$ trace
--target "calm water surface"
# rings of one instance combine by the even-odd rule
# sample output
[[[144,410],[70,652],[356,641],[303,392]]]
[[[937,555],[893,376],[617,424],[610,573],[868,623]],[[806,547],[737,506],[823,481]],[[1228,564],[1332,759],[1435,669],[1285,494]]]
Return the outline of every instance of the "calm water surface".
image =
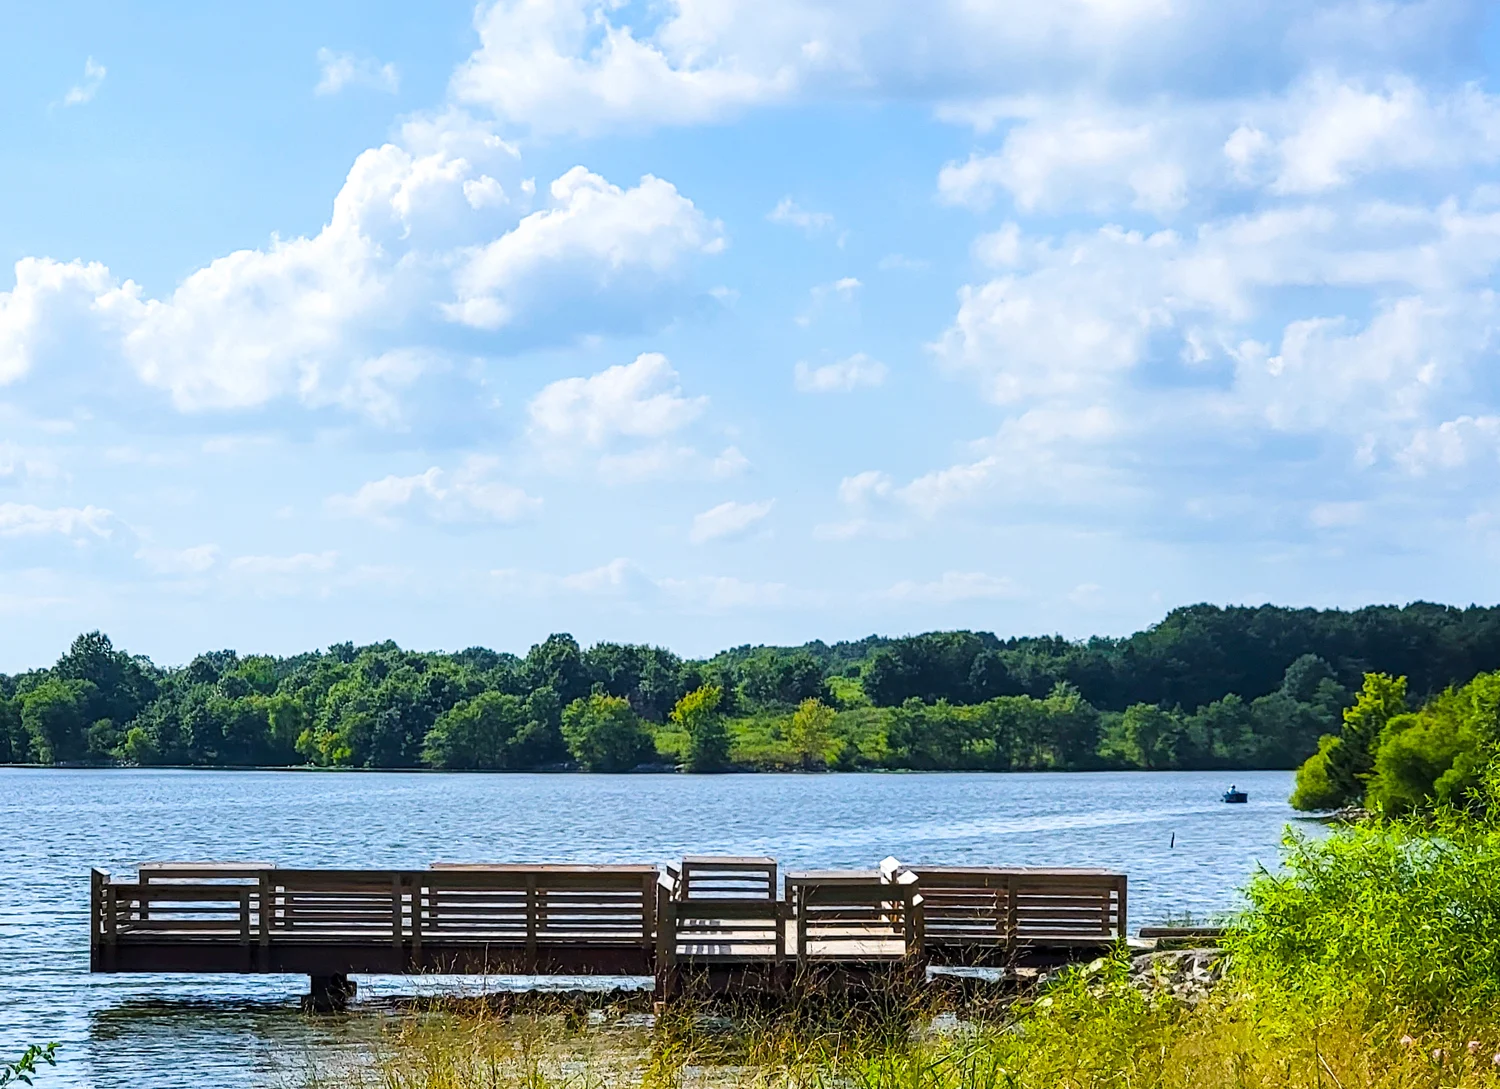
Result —
[[[1231,777],[1220,773],[1161,773],[658,776],[349,774],[188,771],[51,771],[0,769],[0,1056],[33,1041],[60,1040],[60,1067],[38,1079],[38,1087],[231,1089],[297,1084],[311,1057],[326,1049],[355,1046],[393,996],[431,990],[433,983],[397,979],[361,980],[361,996],[348,1017],[306,1018],[298,1011],[302,977],[89,976],[88,971],[88,870],[96,865],[121,875],[143,860],[251,860],[303,866],[421,867],[433,861],[658,862],[689,853],[770,854],[788,868],[871,867],[889,853],[911,862],[1105,866],[1129,873],[1132,929],[1170,914],[1218,912],[1236,905],[1235,890],[1259,863],[1274,868],[1289,810],[1290,772],[1238,773],[1233,779],[1251,794],[1248,806],[1225,806],[1218,799]]]

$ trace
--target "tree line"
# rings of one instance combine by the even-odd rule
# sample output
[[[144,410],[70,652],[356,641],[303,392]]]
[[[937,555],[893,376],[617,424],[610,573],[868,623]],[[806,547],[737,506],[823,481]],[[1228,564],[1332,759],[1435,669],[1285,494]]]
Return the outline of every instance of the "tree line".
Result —
[[[1426,697],[1500,665],[1500,609],[1416,605],[1339,611],[1194,606],[1175,610],[1153,627],[1121,639],[999,638],[965,631],[787,647],[738,647],[704,660],[684,659],[663,648],[609,643],[583,648],[570,635],[551,635],[522,656],[476,647],[454,653],[416,652],[389,642],[357,647],[350,642],[287,658],[215,650],[171,669],[118,649],[103,633],[82,634],[52,667],[0,678],[0,763],[402,768],[627,770],[638,767],[864,769],[1291,768],[1318,752],[1319,737],[1339,734],[1367,673],[1402,675],[1414,697]]]

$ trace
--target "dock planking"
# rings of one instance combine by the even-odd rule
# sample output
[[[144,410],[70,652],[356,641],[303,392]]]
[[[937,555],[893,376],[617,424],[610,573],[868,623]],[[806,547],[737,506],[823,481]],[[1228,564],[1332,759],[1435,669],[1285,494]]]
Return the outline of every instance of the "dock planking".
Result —
[[[781,986],[804,968],[825,968],[866,976],[927,963],[1010,965],[1077,959],[1123,939],[1126,932],[1126,876],[1101,870],[908,866],[891,857],[871,870],[782,871],[771,857],[689,856],[678,865],[562,865],[437,863],[420,870],[290,869],[266,863],[147,863],[128,881],[94,869],[91,879],[91,971],[105,973],[285,973],[311,976],[314,996],[336,1006],[349,991],[347,976],[425,974],[652,975],[662,995],[674,992],[684,978],[701,978],[718,988]]]

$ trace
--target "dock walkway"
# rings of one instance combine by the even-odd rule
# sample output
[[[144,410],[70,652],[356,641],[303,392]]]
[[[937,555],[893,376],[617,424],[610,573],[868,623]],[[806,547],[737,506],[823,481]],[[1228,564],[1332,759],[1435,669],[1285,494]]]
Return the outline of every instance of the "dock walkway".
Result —
[[[120,880],[94,869],[91,881],[91,971],[106,973],[285,973],[312,976],[314,997],[345,994],[349,974],[651,975],[664,995],[686,978],[703,978],[719,988],[780,986],[799,970],[821,966],[864,975],[913,964],[1013,965],[1088,957],[1126,936],[1126,876],[1102,870],[907,866],[892,858],[869,870],[793,871],[782,875],[774,858],[687,856],[678,866],[614,865],[435,864],[422,870],[335,870],[282,868],[269,863],[158,863],[141,865],[134,880]]]

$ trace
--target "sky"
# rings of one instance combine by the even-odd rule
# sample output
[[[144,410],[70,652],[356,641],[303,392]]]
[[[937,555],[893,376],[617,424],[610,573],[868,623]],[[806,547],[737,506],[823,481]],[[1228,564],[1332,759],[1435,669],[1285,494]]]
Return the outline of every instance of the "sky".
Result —
[[[1351,608],[1370,603],[1500,601],[1500,26],[1493,5],[1457,0],[928,0],[512,0],[229,5],[0,2],[0,671],[45,665],[85,629],[169,664],[209,648],[286,654],[346,640],[522,651],[548,634],[668,645],[679,652],[962,627],[1019,634],[1125,634],[1193,601]]]

